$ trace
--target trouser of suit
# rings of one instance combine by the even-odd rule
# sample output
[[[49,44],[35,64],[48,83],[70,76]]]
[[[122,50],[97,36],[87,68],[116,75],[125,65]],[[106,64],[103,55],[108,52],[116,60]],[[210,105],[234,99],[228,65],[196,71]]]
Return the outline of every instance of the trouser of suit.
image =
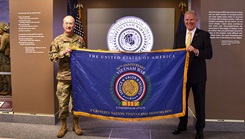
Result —
[[[179,118],[180,120],[179,127],[187,127],[188,119],[188,100],[190,89],[192,89],[194,100],[196,116],[197,119],[196,120],[195,128],[197,132],[202,132],[205,126],[205,94],[206,82],[201,82],[203,83],[187,83],[186,88],[186,112],[185,116]]]

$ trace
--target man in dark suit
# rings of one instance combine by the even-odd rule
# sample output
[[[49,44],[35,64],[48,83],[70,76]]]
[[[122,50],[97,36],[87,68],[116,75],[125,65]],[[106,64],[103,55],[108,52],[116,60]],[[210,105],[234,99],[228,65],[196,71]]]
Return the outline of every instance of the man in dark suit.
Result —
[[[185,48],[190,53],[188,73],[187,73],[186,96],[186,112],[184,116],[179,118],[180,120],[178,127],[171,133],[175,135],[179,134],[187,129],[188,117],[188,97],[191,88],[193,93],[195,106],[196,116],[197,119],[195,127],[196,131],[196,139],[204,138],[203,134],[203,130],[205,126],[205,90],[207,78],[206,65],[206,59],[212,59],[212,46],[210,36],[208,32],[198,29],[196,25],[198,19],[195,12],[190,10],[185,13],[184,18],[186,29],[185,31],[179,32],[176,35],[175,41],[174,48]]]

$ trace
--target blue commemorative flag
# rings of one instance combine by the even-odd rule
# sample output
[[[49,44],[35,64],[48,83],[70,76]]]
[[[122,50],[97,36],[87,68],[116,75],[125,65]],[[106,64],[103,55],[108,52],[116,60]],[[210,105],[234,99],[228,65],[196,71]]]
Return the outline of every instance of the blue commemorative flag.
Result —
[[[187,78],[186,77],[188,66],[188,53],[183,49],[159,50],[151,52],[137,53],[121,53],[105,51],[87,50],[76,49],[72,51],[71,56],[72,89],[74,97],[74,114],[78,115],[110,120],[136,121],[145,120],[152,120],[184,116],[186,107],[185,104],[185,87]]]

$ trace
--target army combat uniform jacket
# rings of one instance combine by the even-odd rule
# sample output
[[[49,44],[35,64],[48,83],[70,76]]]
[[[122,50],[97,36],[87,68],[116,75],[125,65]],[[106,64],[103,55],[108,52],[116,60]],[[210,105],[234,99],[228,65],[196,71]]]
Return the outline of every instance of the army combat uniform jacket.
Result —
[[[10,35],[7,33],[5,32],[1,35],[0,40],[0,64],[6,64],[4,63],[10,64]]]
[[[68,37],[64,34],[60,34],[62,35],[57,36],[51,44],[50,48],[49,55],[50,60],[54,62],[58,62],[59,65],[57,73],[57,80],[71,80],[70,60],[70,56],[71,55],[67,54],[64,55],[62,51],[66,49],[67,47],[70,48],[85,48],[85,43],[82,37],[78,35],[74,34],[72,37]]]

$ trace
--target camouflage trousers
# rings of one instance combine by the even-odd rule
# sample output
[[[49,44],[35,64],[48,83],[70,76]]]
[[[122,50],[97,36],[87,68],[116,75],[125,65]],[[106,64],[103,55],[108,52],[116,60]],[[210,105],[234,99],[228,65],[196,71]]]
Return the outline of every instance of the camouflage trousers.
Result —
[[[11,95],[11,75],[0,75],[0,95]],[[5,64],[0,64],[0,71],[3,72],[10,72],[10,63],[3,63]]]
[[[62,119],[67,118],[69,115],[69,104],[71,98],[72,106],[71,110],[73,114],[73,96],[71,86],[72,88],[71,81],[69,80],[59,80],[57,86],[56,96],[57,96],[59,104],[59,118]]]
[[[11,76],[9,75],[0,75],[0,95],[11,95]]]

